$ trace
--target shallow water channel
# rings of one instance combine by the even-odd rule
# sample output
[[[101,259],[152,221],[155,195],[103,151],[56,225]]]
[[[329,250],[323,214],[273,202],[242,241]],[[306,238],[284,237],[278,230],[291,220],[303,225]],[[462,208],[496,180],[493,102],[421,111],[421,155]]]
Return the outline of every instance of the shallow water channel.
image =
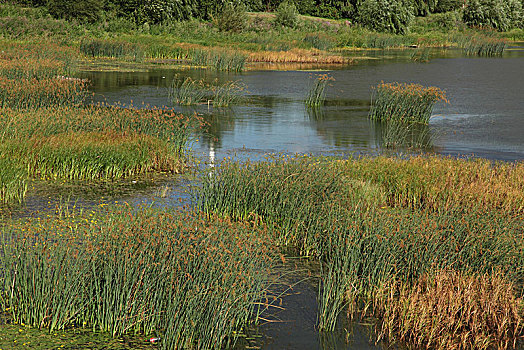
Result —
[[[428,130],[431,136],[431,145],[425,152],[457,156],[475,156],[507,161],[524,160],[524,45],[507,50],[502,57],[490,58],[465,57],[460,50],[432,50],[429,62],[416,62],[411,59],[412,50],[365,52],[366,57],[349,66],[334,66],[266,65],[254,66],[242,73],[222,73],[201,69],[155,69],[131,72],[81,72],[80,77],[90,79],[94,102],[173,108],[181,112],[202,114],[209,123],[209,132],[195,135],[191,147],[193,154],[208,164],[227,157],[262,159],[267,153],[298,153],[340,155],[410,152],[405,149],[385,150],[381,125],[367,120],[373,86],[381,82],[413,82],[428,86],[436,86],[446,91],[450,104],[436,104]],[[282,280],[282,308],[274,313],[273,321],[260,326],[260,335],[248,345],[268,349],[372,349],[377,347],[369,341],[366,326],[342,324],[337,334],[320,337],[315,328],[317,307],[316,298],[316,280],[307,277],[308,266],[298,260],[290,270],[299,270]],[[193,182],[191,177],[154,176],[125,180],[96,188],[80,184],[69,185],[34,182],[24,205],[10,210],[16,217],[54,208],[61,201],[76,202],[77,207],[92,207],[102,202],[152,203],[162,206],[176,206],[188,202],[188,188]],[[214,108],[206,104],[190,107],[177,107],[168,99],[169,88],[176,74],[207,82],[239,81],[247,87],[244,99],[232,108]],[[325,73],[334,78],[328,88],[326,105],[313,113],[305,108],[304,99],[316,74]]]

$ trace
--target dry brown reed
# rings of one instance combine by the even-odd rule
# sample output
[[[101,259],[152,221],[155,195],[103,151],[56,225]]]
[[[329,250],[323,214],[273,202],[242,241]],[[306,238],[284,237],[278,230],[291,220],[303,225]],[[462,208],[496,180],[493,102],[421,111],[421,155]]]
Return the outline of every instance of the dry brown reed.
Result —
[[[304,49],[292,49],[288,51],[263,51],[250,53],[247,60],[249,62],[263,62],[286,63],[311,63],[334,64],[350,64],[353,60],[350,58],[338,55],[331,55],[326,52],[315,49],[306,50]]]
[[[524,315],[518,310],[523,300],[514,296],[514,286],[500,273],[473,275],[451,270],[441,270],[431,274],[421,275],[412,288],[400,282],[390,282],[374,295],[374,316],[378,316],[382,319],[378,327],[378,335],[379,339],[411,344],[414,348],[429,349],[500,349],[515,348],[518,340],[524,338]]]

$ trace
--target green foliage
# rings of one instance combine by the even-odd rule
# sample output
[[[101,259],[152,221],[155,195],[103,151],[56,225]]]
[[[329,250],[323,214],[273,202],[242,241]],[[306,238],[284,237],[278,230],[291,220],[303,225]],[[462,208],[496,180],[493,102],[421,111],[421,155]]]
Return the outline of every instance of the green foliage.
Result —
[[[518,0],[469,0],[463,14],[463,20],[467,25],[479,27],[488,26],[500,31],[505,31],[514,27],[522,26],[522,3]]]
[[[387,32],[400,34],[404,34],[408,32],[408,28],[413,18],[413,11],[411,3],[405,0],[362,0],[358,5],[358,13],[357,17],[359,22],[369,28],[381,32]]]
[[[245,6],[240,3],[227,2],[223,6],[219,13],[213,17],[213,21],[216,26],[220,31],[235,32],[242,32],[246,27],[248,18],[245,10]]]
[[[275,24],[286,27],[295,28],[298,24],[299,19],[298,18],[299,14],[295,5],[291,0],[285,0],[278,6],[276,14]]]
[[[462,0],[438,0],[435,7],[431,10],[435,13],[442,13],[456,10],[460,8],[464,3],[464,1]]]
[[[50,13],[57,18],[64,18],[69,20],[76,19],[88,22],[95,22],[100,18],[103,7],[103,0],[78,0],[74,1],[64,0],[49,0],[47,5]]]

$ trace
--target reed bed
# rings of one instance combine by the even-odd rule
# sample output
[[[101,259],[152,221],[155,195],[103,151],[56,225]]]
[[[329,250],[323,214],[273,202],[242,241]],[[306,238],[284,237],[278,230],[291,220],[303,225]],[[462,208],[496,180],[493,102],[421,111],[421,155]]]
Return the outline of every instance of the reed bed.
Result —
[[[438,349],[505,349],[517,347],[517,340],[524,336],[522,316],[519,312],[523,299],[514,296],[514,286],[501,273],[473,275],[451,270],[440,270],[431,275],[423,274],[412,287],[391,281],[375,298],[375,314],[381,314],[383,319],[388,321],[380,324],[379,337],[400,343],[408,343],[421,345],[426,344]]]
[[[172,111],[157,109],[146,109],[124,108],[112,106],[96,106],[74,107],[52,107],[35,110],[22,111],[6,108],[2,109],[0,115],[0,126],[2,130],[1,139],[6,140],[10,139],[15,140],[36,138],[68,133],[95,132],[113,132],[121,135],[134,134],[151,136],[169,142],[173,147],[174,152],[181,156],[184,152],[192,130],[203,127],[205,123],[198,115],[186,116]]]
[[[334,81],[334,78],[326,74],[322,74],[317,76],[309,90],[305,102],[306,107],[312,108],[313,107],[319,107],[323,105],[325,101],[326,89],[330,81]]]
[[[80,44],[80,52],[89,57],[93,57],[94,58],[99,57],[122,58],[131,59],[137,61],[143,61],[145,49],[141,45],[124,41],[120,41],[96,39],[84,39]]]
[[[173,81],[169,92],[169,96],[172,100],[174,104],[183,105],[195,105],[201,103],[212,103],[214,107],[228,107],[240,101],[242,95],[246,88],[245,85],[237,81],[230,81],[220,84],[215,80],[212,84],[208,84],[201,80],[195,80],[190,77],[183,79],[177,75]]]
[[[38,79],[34,78],[30,79],[8,79],[0,76],[0,108],[29,109],[40,108],[54,106],[75,106],[81,104],[84,100],[87,94],[87,82],[78,79],[56,78]]]
[[[192,64],[202,66],[210,66],[217,70],[222,71],[240,72],[244,70],[245,63],[247,58],[244,54],[236,52],[201,49],[194,49],[190,54]]]
[[[481,281],[491,278],[496,282],[501,273],[513,287],[511,296],[493,300],[498,310],[505,310],[507,301],[515,305],[524,289],[524,222],[522,218],[524,207],[524,189],[520,180],[524,174],[523,164],[493,163],[483,160],[465,160],[436,157],[415,157],[404,159],[382,157],[341,160],[322,158],[299,157],[295,159],[272,159],[268,162],[250,163],[226,162],[214,170],[211,176],[206,176],[195,198],[195,207],[207,213],[247,222],[254,218],[268,225],[278,245],[289,251],[294,249],[303,255],[316,256],[322,264],[319,292],[319,330],[333,332],[344,309],[351,318],[362,314],[377,317],[392,330],[401,328],[406,335],[416,331],[395,313],[388,314],[383,310],[402,309],[406,299],[401,299],[398,292],[391,292],[391,298],[381,304],[377,297],[391,282],[400,283],[411,293],[424,276],[440,276],[439,271],[451,269]],[[520,312],[506,319],[497,330],[478,324],[475,335],[490,337],[497,346],[508,346],[523,336],[524,315]],[[476,348],[469,343],[471,328],[463,327],[448,335],[439,333],[433,343],[423,337],[410,336],[401,340],[416,346],[432,348],[462,338],[466,348]],[[454,325],[469,317],[474,320],[475,314],[445,315],[444,309],[432,309],[431,319],[455,318]],[[430,292],[427,297],[438,304],[438,294]],[[477,316],[488,319],[493,316],[487,310]]]
[[[22,202],[23,199],[27,191],[28,187],[25,171],[19,167],[14,165],[13,162],[4,158],[0,158],[0,203]]]
[[[3,273],[0,280],[2,286],[1,299],[3,310],[8,310],[15,322],[51,330],[85,327],[119,336],[129,333],[160,337],[159,348],[164,349],[192,348],[197,349],[220,349],[233,346],[243,327],[257,319],[257,303],[263,296],[268,284],[269,269],[274,260],[263,231],[217,219],[205,220],[179,213],[150,209],[135,209],[120,207],[103,212],[79,213],[45,219],[30,219],[2,227],[1,235],[2,245],[0,259]]]
[[[381,137],[383,144],[386,148],[398,148],[421,149],[428,149],[432,147],[432,135],[427,124],[411,123],[406,123],[390,121],[381,125]]]
[[[443,101],[448,103],[444,91],[436,87],[424,87],[418,84],[386,83],[383,82],[374,88],[369,118],[376,121],[389,122],[420,123],[425,124],[429,122],[434,104],[439,101]]]
[[[468,35],[457,35],[452,38],[452,41],[456,42],[458,46],[462,48],[467,55],[482,56],[501,56],[506,48],[507,48],[507,44],[506,40],[491,36],[480,35],[474,34]]]
[[[293,49],[286,51],[264,51],[249,53],[248,62],[260,62],[283,63],[306,63],[339,64],[350,64],[353,60],[350,58],[338,55],[333,55],[314,49],[309,50],[301,49]]]
[[[16,162],[25,168],[29,176],[47,179],[65,179],[69,180],[84,179],[91,180],[120,178],[150,172],[169,172],[180,173],[183,167],[182,161],[169,143],[149,136],[132,134],[124,135],[113,132],[93,132],[89,133],[74,133],[60,134],[48,137],[37,137],[26,140],[4,142],[0,148],[0,155]]]

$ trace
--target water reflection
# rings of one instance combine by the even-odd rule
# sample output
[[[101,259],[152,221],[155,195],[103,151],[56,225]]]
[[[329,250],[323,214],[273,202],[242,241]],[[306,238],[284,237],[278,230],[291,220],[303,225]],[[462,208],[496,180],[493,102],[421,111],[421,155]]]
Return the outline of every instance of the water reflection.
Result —
[[[447,92],[450,104],[437,104],[427,134],[440,136],[432,141],[434,146],[428,150],[453,155],[473,153],[485,157],[511,160],[524,158],[524,141],[521,135],[524,131],[524,99],[522,93],[524,78],[524,50],[508,50],[502,58],[465,58],[460,50],[435,49],[429,52],[430,61],[426,64],[411,61],[412,50],[380,50],[365,52],[368,58],[356,65],[315,67],[322,72],[328,72],[336,79],[327,92],[326,104],[319,112],[307,112],[304,106],[304,99],[307,93],[310,72],[297,70],[279,71],[253,70],[237,74],[216,72],[202,69],[156,70],[135,73],[101,72],[89,72],[82,76],[91,79],[96,101],[117,102],[166,106],[185,113],[201,113],[209,123],[209,133],[196,135],[200,142],[194,144],[194,152],[208,157],[211,143],[217,159],[251,149],[250,157],[266,152],[336,153],[343,152],[378,152],[387,144],[379,127],[367,120],[371,88],[380,82],[410,82],[439,87]],[[168,98],[168,87],[176,73],[210,83],[216,79],[220,82],[239,80],[248,86],[245,102],[229,109],[217,109],[203,104],[190,109],[174,106]],[[363,52],[353,52],[355,57]]]

